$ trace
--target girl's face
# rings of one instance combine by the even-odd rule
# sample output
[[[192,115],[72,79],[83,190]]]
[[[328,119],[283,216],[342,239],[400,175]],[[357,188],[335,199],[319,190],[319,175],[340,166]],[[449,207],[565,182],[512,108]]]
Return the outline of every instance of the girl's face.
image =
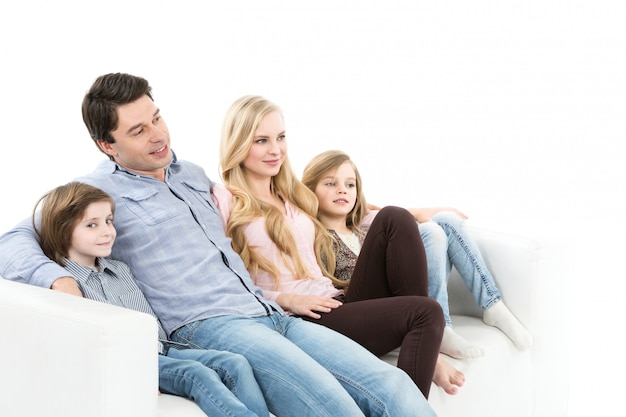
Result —
[[[341,216],[345,218],[355,206],[357,200],[356,175],[350,161],[346,161],[336,168],[325,173],[318,182],[315,188],[315,193],[319,201],[319,212],[321,216],[328,217],[337,217]]]
[[[116,231],[113,225],[113,216],[111,206],[108,201],[92,202],[87,208],[82,219],[78,221],[73,230],[69,252],[69,259],[86,267],[95,267],[95,258],[109,256],[116,236]]]
[[[243,161],[243,165],[246,176],[260,178],[268,178],[277,175],[286,156],[287,152],[287,147],[284,124],[282,116],[279,112],[274,111],[269,113],[261,120],[254,134],[252,145],[247,156]]]

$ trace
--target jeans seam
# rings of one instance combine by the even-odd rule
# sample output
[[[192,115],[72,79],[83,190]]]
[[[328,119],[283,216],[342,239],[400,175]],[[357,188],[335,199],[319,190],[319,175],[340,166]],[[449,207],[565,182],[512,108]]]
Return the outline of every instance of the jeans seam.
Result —
[[[446,221],[440,221],[439,224],[447,229],[449,229],[452,234],[457,240],[465,253],[471,261],[472,264],[479,275],[482,283],[485,287],[488,295],[489,296],[489,300],[486,306],[480,306],[485,309],[489,308],[499,300],[495,293],[487,281],[485,274],[478,264],[474,255],[465,242],[460,233],[459,234],[454,225]]]
[[[210,390],[203,384],[198,383],[198,381],[194,378],[189,377],[183,374],[178,373],[161,371],[161,374],[172,375],[176,377],[184,379],[190,382],[194,386],[198,388],[210,401],[226,415],[232,415],[227,408],[223,408],[223,404],[220,404],[217,400],[212,394]]]
[[[331,371],[332,375],[339,381],[344,383],[358,390],[368,397],[373,402],[377,405],[382,413],[380,417],[390,417],[389,413],[385,406],[385,403],[382,401],[370,391],[366,389],[362,386],[358,384],[353,380],[345,377],[341,374],[336,373]]]

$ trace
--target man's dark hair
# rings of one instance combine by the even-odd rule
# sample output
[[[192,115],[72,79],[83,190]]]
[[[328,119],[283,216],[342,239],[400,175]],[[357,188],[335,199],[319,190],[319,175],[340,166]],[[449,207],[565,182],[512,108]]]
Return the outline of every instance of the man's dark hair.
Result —
[[[83,120],[95,144],[100,140],[110,143],[116,142],[110,133],[118,127],[119,121],[117,111],[119,106],[133,102],[145,95],[153,100],[150,85],[146,79],[128,74],[120,73],[110,73],[98,77],[84,97],[82,104],[82,112]]]

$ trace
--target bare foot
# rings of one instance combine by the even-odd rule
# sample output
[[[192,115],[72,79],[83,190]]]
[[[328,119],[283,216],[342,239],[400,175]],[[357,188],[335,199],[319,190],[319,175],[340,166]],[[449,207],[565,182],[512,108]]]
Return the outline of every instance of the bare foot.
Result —
[[[450,364],[446,362],[440,354],[438,357],[436,367],[433,378],[433,382],[444,390],[447,394],[454,395],[458,393],[458,388],[464,385],[465,377],[463,373],[455,368]]]

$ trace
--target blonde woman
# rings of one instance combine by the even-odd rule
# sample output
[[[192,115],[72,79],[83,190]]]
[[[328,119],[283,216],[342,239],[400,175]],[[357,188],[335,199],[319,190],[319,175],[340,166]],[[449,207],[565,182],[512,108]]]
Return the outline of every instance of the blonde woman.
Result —
[[[408,373],[426,398],[434,375],[443,329],[442,311],[438,304],[427,297],[427,266],[414,255],[410,266],[395,276],[384,276],[373,268],[359,280],[353,280],[348,291],[335,286],[345,287],[345,283],[333,277],[334,261],[333,238],[317,219],[317,197],[294,175],[287,156],[287,142],[282,113],[277,106],[260,96],[245,96],[236,101],[229,110],[224,121],[220,151],[221,174],[228,190],[216,188],[214,192],[223,215],[227,233],[233,240],[232,245],[240,255],[256,284],[262,288],[266,298],[276,302],[289,313],[331,328],[355,340],[378,356],[400,347],[399,367]],[[406,242],[414,253],[423,250],[415,222],[411,220],[413,231]]]

